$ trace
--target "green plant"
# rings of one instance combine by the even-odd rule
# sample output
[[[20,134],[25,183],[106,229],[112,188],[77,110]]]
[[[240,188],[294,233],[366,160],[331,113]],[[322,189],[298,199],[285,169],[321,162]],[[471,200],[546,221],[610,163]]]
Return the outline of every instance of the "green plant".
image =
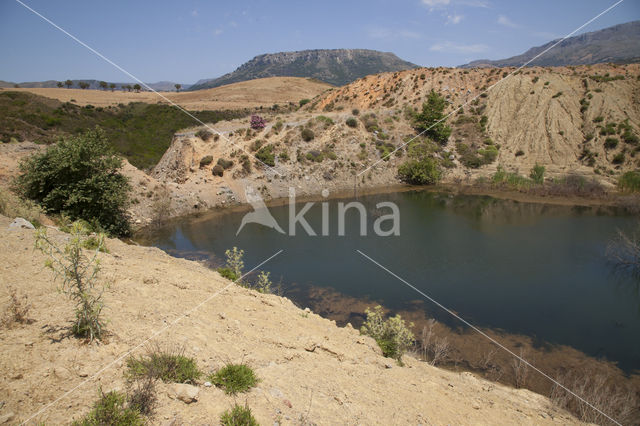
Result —
[[[243,257],[244,255],[244,250],[241,250],[236,247],[234,247],[225,251],[226,261],[225,267],[216,269],[224,277],[232,281],[238,280],[242,275],[242,271],[244,267]]]
[[[425,103],[423,103],[422,112],[414,116],[414,125],[417,131],[425,135],[442,144],[446,143],[451,133],[451,129],[444,121],[445,116],[443,112],[446,104],[446,100],[432,89]]]
[[[15,181],[16,188],[26,197],[37,202],[49,213],[58,213],[67,215],[73,220],[82,219],[91,223],[114,235],[122,236],[130,233],[130,226],[126,211],[129,201],[130,184],[128,179],[120,171],[122,160],[114,154],[107,141],[104,132],[96,128],[78,136],[63,139],[57,145],[50,147],[43,153],[28,158],[20,164],[21,175]]]
[[[561,91],[559,92],[558,92],[551,97],[553,98],[557,98],[561,96],[562,96],[563,92]]]
[[[216,176],[221,177],[224,175],[224,168],[220,165],[217,164],[217,165],[212,168],[212,175]]]
[[[306,99],[301,99],[299,102],[299,106],[301,107],[305,105],[311,101],[312,100],[308,99],[304,98]]]
[[[127,406],[125,395],[116,391],[112,391],[105,394],[100,389],[99,394],[99,399],[95,402],[91,411],[81,420],[72,422],[74,426],[101,426],[105,425],[122,426],[131,426],[144,425],[144,420],[139,412],[134,408]]]
[[[258,150],[255,155],[258,160],[267,165],[271,167],[275,167],[275,156],[274,149],[273,145],[266,145]]]
[[[104,245],[104,235],[99,235],[96,248],[90,257],[85,256],[84,252],[88,231],[80,222],[74,222],[71,227],[71,236],[66,245],[62,248],[55,244],[48,236],[46,228],[41,228],[36,232],[35,247],[47,256],[46,266],[52,269],[56,278],[63,279],[58,289],[76,303],[75,314],[75,320],[72,330],[75,335],[87,338],[89,342],[101,338],[103,332],[104,324],[101,313],[104,306],[102,302],[102,288],[98,292],[99,282],[98,278],[100,270],[98,255]]]
[[[128,383],[127,400],[130,407],[135,410],[146,416],[151,416],[154,414],[157,404],[157,393],[156,386],[157,378],[150,374],[142,377],[138,377],[133,380],[129,380]]]
[[[356,116],[359,115],[360,112],[359,109],[355,108],[353,109],[352,110],[352,115]]]
[[[435,184],[441,179],[441,172],[436,162],[431,158],[424,158],[420,160],[411,159],[399,166],[398,173],[401,179],[407,183],[419,185],[430,185]]]
[[[523,150],[518,150],[515,154],[516,157],[521,156],[523,156],[525,154]]]
[[[194,135],[204,141],[206,141],[210,139],[213,135],[213,133],[206,129],[199,129]]]
[[[617,147],[618,143],[618,139],[613,137],[609,137],[605,139],[604,145],[605,149],[613,149]]]
[[[212,163],[213,161],[213,156],[209,155],[207,155],[201,159],[199,164],[201,169],[203,167],[204,167]]]
[[[615,164],[620,164],[624,163],[625,156],[625,152],[623,151],[622,151],[613,156],[612,163]]]
[[[618,183],[618,187],[621,191],[630,192],[640,192],[640,170],[636,170],[634,171],[630,171],[625,173],[619,178]]]
[[[151,377],[167,382],[180,383],[194,383],[202,374],[193,358],[184,356],[184,351],[181,349],[172,349],[168,350],[162,349],[158,345],[150,348],[145,356],[137,357],[129,357],[126,362],[127,368],[126,377],[130,380],[134,380],[138,378]]]
[[[411,322],[408,327],[402,319],[400,315],[396,315],[385,320],[382,307],[378,305],[372,310],[368,308],[365,311],[367,318],[360,330],[361,334],[367,335],[374,338],[382,350],[384,356],[393,358],[400,362],[402,356],[413,343],[415,337],[409,328],[414,326]]]
[[[270,273],[268,272],[260,271],[259,276],[258,274],[258,279],[254,287],[258,292],[263,293],[271,293],[272,282],[270,279]]]
[[[223,413],[220,418],[220,424],[223,426],[258,426],[258,423],[253,416],[250,409],[246,404],[244,407],[237,404],[229,411],[229,409]]]
[[[227,160],[223,158],[219,158],[217,162],[217,165],[221,166],[222,168],[226,170],[232,167],[233,167],[234,163],[232,160]]]
[[[315,138],[315,134],[314,133],[311,129],[305,128],[301,131],[301,136],[304,141],[307,142],[308,142],[314,139]]]
[[[230,364],[232,363],[226,365],[215,373],[211,374],[208,378],[211,383],[223,389],[228,394],[235,394],[245,392],[258,384],[258,379],[252,369],[248,366],[244,364]]]
[[[545,181],[544,180],[545,167],[536,163],[534,167],[531,169],[530,173],[530,177],[533,182],[537,184],[541,184]]]
[[[347,119],[345,123],[346,123],[346,125],[352,128],[356,128],[358,124],[357,120],[353,117],[351,117]]]

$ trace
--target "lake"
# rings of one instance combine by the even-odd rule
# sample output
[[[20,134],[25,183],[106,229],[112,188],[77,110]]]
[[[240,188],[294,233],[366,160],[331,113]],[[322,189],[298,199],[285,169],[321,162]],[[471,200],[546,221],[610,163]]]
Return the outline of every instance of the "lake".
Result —
[[[370,306],[379,303],[393,311],[424,310],[426,315],[455,328],[461,323],[355,251],[360,250],[431,297],[477,326],[527,336],[549,345],[568,345],[591,356],[616,362],[627,374],[640,368],[640,294],[637,281],[631,276],[614,268],[605,255],[607,245],[619,229],[630,233],[638,227],[638,217],[620,214],[610,207],[577,207],[518,202],[482,196],[457,196],[421,191],[361,196],[357,199],[366,206],[368,236],[359,236],[359,217],[354,210],[346,213],[345,236],[337,236],[337,204],[351,200],[332,199],[328,202],[330,236],[309,236],[299,226],[295,238],[257,224],[247,224],[236,237],[244,212],[216,212],[166,225],[140,241],[181,257],[212,260],[213,265],[223,264],[225,250],[234,246],[245,250],[245,270],[250,269],[279,250],[284,252],[260,268],[271,272],[272,281],[280,284],[282,293],[303,307],[312,305],[310,297],[314,290],[327,289],[350,300],[363,300]],[[400,236],[379,237],[373,234],[373,222],[389,209],[376,209],[376,204],[384,201],[396,202],[400,212]],[[319,201],[304,216],[318,235],[322,227],[323,212]],[[289,206],[270,207],[271,214],[285,231],[288,227]],[[348,319],[355,324],[362,319],[362,310],[347,302]]]

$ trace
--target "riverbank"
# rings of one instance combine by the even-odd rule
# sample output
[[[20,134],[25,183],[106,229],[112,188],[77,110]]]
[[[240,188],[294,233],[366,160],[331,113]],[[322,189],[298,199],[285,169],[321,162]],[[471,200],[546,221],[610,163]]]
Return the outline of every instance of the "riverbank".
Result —
[[[73,305],[54,289],[51,272],[42,266],[46,258],[33,250],[34,233],[29,230],[8,230],[10,219],[0,216],[0,261],[3,277],[31,306],[28,322],[0,330],[4,356],[0,361],[1,376],[0,389],[5,403],[0,412],[12,422],[23,422],[51,403],[48,408],[31,420],[55,424],[66,423],[87,413],[100,385],[104,391],[124,388],[124,361],[129,354],[140,355],[150,343],[183,348],[185,355],[194,357],[205,372],[216,370],[227,362],[245,362],[254,368],[260,380],[258,387],[239,397],[240,401],[249,405],[260,423],[298,424],[302,420],[319,424],[425,424],[580,424],[573,417],[551,405],[547,398],[526,390],[518,390],[483,380],[469,373],[457,373],[435,368],[408,355],[402,368],[383,356],[375,342],[349,327],[339,328],[334,322],[297,308],[289,299],[261,294],[232,284],[199,263],[171,257],[157,249],[128,245],[118,240],[107,240],[109,252],[101,254],[102,274],[112,284],[104,291],[109,337],[101,344],[87,345],[67,335]],[[238,399],[226,395],[219,389],[198,383],[198,401],[188,405],[175,398],[170,385],[160,384],[158,393],[159,403],[154,423],[189,424],[211,422]],[[60,243],[66,236],[52,228],[49,233]],[[157,336],[151,341],[145,341],[157,331]],[[5,309],[8,301],[5,293],[3,300]]]

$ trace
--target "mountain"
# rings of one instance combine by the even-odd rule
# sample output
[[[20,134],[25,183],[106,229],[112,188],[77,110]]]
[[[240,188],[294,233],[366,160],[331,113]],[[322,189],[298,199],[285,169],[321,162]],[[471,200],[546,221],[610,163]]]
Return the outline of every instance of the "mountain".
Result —
[[[530,66],[555,66],[582,65],[611,62],[616,63],[628,63],[640,61],[640,20],[618,25],[568,38],[530,64]],[[474,61],[459,67],[466,68],[520,66],[533,58],[556,43],[560,39],[557,39],[541,46],[531,48],[523,54],[506,59],[496,60],[483,59]]]
[[[3,81],[0,80],[0,88],[12,88],[16,86],[16,84],[21,88],[56,88],[58,81],[56,80],[51,80],[36,82],[24,82],[18,83]],[[159,91],[175,91],[175,82],[163,81],[153,83],[145,83],[154,90]],[[79,82],[85,82],[89,84],[88,90],[97,90],[101,89],[99,85],[100,80],[90,79],[84,79],[80,80],[72,80],[73,84],[72,88],[79,88]],[[135,83],[116,82],[116,87],[119,91],[123,85],[134,85]],[[191,86],[187,84],[182,84],[181,90],[185,90]],[[112,82],[106,82],[110,84]]]
[[[197,90],[211,88],[237,82],[267,77],[282,76],[303,77],[312,78],[338,86],[346,84],[367,75],[390,71],[397,71],[416,68],[415,64],[400,59],[394,53],[362,49],[321,49],[258,55],[233,71],[218,78],[197,81],[189,90]]]

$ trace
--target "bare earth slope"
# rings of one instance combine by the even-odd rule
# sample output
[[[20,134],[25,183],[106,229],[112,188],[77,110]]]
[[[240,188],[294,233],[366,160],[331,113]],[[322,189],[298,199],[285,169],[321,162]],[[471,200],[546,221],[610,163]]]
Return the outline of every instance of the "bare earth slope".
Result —
[[[163,96],[188,110],[207,110],[253,108],[266,105],[280,104],[292,102],[297,104],[301,99],[314,97],[333,86],[315,80],[293,77],[273,77],[232,84],[211,89],[188,92],[161,92]],[[12,88],[6,90],[19,91],[26,91],[65,102],[72,101],[79,105],[109,106],[121,103],[137,102],[154,103],[168,103],[154,92],[130,92],[103,90],[91,90],[56,88],[26,88],[16,89]]]
[[[153,341],[166,346],[184,346],[186,355],[194,357],[207,374],[230,361],[247,363],[255,369],[261,381],[257,388],[234,399],[216,388],[199,385],[198,401],[189,405],[175,399],[170,385],[161,384],[159,390],[159,410],[152,423],[159,424],[215,424],[220,414],[235,402],[249,404],[260,424],[299,424],[303,419],[318,424],[578,424],[576,420],[552,407],[547,398],[525,390],[517,390],[481,380],[468,373],[455,373],[437,369],[406,355],[404,367],[400,367],[383,358],[373,339],[361,336],[355,329],[336,327],[335,323],[311,313],[307,315],[285,298],[257,293],[232,284],[198,263],[170,257],[157,249],[127,245],[117,240],[108,240],[109,254],[101,255],[103,274],[111,283],[105,294],[110,335],[103,344],[86,345],[65,335],[72,313],[72,304],[56,291],[50,271],[43,267],[44,257],[33,250],[34,236],[30,230],[7,231],[10,219],[0,216],[0,263],[2,282],[2,308],[6,304],[8,284],[26,296],[33,306],[29,315],[33,323],[0,330],[0,342],[2,346],[0,390],[4,404],[0,409],[0,416],[9,415],[11,424],[21,422],[56,399],[62,398],[33,420],[54,424],[67,423],[87,412],[100,385],[104,391],[123,388],[123,357],[155,332],[161,332]],[[66,236],[50,228],[50,234],[61,242]],[[97,377],[93,374],[119,357]],[[70,395],[64,393],[78,386]]]

